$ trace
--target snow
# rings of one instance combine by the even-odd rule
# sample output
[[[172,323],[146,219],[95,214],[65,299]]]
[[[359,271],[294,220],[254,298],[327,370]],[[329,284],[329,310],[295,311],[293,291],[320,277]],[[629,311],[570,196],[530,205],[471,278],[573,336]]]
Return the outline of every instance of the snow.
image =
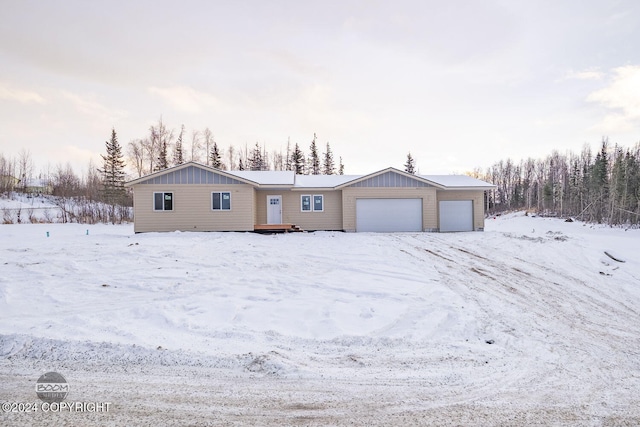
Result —
[[[33,381],[50,369],[64,374],[72,388],[68,401],[112,401],[116,409],[108,414],[55,414],[58,424],[263,425],[392,425],[436,424],[465,425],[638,425],[640,414],[640,231],[528,216],[520,213],[486,219],[485,233],[403,233],[395,234],[323,232],[264,235],[249,233],[133,233],[132,225],[34,224],[0,225],[0,401],[33,401]],[[0,414],[0,425],[50,425],[53,414]],[[604,254],[605,250],[626,262],[617,262]]]
[[[293,171],[246,171],[230,171],[227,173],[264,185],[293,185],[295,180],[295,175]]]
[[[296,187],[307,188],[332,188],[363,177],[365,175],[296,175]]]
[[[490,189],[494,188],[495,185],[472,177],[467,175],[420,175],[420,177],[427,180],[443,186],[447,188],[453,188],[460,187],[467,188]]]

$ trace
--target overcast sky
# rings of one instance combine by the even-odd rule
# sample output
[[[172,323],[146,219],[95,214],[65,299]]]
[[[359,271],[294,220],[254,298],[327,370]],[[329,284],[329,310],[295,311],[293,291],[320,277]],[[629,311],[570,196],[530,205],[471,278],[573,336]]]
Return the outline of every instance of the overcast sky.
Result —
[[[177,132],[183,123],[189,133],[209,127],[221,147],[261,144],[272,150],[286,147],[287,137],[307,151],[315,131],[322,146],[329,141],[335,154],[342,156],[348,173],[367,173],[390,166],[401,168],[410,150],[422,174],[461,173],[506,158],[543,157],[554,149],[580,151],[585,142],[597,148],[603,136],[628,148],[640,141],[640,3],[636,1],[489,0],[477,1],[263,1],[46,1],[0,0],[0,153],[15,157],[21,149],[29,149],[38,168],[70,161],[79,174],[92,157],[97,163],[113,126],[122,145],[148,135],[148,128],[160,118]]]

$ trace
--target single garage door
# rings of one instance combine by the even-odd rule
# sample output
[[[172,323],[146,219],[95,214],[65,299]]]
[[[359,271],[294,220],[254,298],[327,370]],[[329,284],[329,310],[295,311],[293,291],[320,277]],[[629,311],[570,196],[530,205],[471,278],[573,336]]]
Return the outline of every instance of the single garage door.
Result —
[[[422,199],[416,198],[410,199],[356,199],[356,231],[361,232],[420,232],[423,230],[422,225]]]
[[[462,201],[439,201],[439,211],[440,231],[443,232],[466,231],[473,231],[473,202],[470,200],[466,200]]]

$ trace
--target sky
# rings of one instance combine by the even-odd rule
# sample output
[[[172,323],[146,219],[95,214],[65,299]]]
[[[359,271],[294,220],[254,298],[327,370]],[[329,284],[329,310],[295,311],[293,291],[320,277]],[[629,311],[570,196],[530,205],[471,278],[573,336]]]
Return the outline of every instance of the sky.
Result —
[[[79,173],[87,169],[90,159],[97,163],[114,128],[122,146],[148,136],[150,126],[161,120],[177,134],[184,123],[188,141],[193,131],[210,128],[220,148],[254,146],[256,142],[270,150],[285,150],[288,139],[307,152],[314,133],[321,148],[328,142],[336,156],[342,156],[346,174],[368,173],[391,166],[402,168],[410,151],[421,174],[463,173],[478,167],[484,169],[500,159],[542,158],[554,150],[579,152],[586,143],[597,149],[603,137],[628,148],[640,142],[640,2],[607,0],[361,1],[161,1],[69,1],[0,0],[0,155],[15,158],[22,152],[30,153],[37,171],[69,163]]]

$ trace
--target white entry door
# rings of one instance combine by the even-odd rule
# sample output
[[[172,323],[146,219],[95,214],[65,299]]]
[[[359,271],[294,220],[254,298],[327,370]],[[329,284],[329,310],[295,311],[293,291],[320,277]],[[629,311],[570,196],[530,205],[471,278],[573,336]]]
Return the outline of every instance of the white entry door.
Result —
[[[282,224],[282,195],[267,195],[267,224]]]

